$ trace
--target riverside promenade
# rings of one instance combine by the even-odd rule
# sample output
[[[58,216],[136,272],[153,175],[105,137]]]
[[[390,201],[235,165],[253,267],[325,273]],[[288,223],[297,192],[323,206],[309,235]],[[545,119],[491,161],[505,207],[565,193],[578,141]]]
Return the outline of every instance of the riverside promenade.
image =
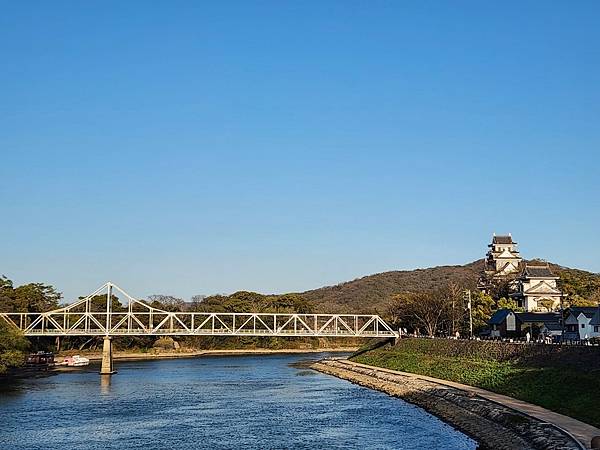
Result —
[[[366,365],[343,359],[332,359],[313,364],[314,369],[375,389],[403,398],[422,407],[476,438],[487,448],[542,448],[546,449],[579,448],[592,449],[592,439],[600,435],[600,429],[564,415],[553,412],[539,406],[471,386],[421,375]]]

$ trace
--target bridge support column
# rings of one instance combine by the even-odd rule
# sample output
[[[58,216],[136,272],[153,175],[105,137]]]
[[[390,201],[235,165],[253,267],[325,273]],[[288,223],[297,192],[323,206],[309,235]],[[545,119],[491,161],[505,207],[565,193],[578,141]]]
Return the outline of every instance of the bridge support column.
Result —
[[[103,346],[102,363],[100,373],[102,375],[110,375],[116,373],[113,367],[112,346],[112,338],[106,335],[104,338]]]

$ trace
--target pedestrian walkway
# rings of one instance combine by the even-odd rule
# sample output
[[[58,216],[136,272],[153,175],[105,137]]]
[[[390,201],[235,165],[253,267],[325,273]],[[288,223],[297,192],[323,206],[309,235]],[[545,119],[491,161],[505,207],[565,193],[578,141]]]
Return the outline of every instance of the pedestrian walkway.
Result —
[[[377,370],[393,374],[416,378],[462,390],[479,396],[486,399],[505,406],[535,418],[544,422],[550,423],[560,428],[573,436],[589,449],[590,449],[592,438],[600,436],[600,429],[570,417],[557,413],[536,405],[507,396],[488,391],[483,389],[450,381],[435,378],[422,375],[392,370],[375,366],[366,365],[347,360],[338,360],[341,362],[359,367]]]

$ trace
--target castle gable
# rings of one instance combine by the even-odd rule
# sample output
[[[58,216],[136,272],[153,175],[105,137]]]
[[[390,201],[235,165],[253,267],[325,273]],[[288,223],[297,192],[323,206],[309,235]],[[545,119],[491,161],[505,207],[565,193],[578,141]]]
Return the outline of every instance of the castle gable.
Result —
[[[559,295],[562,293],[558,289],[546,281],[541,281],[536,284],[525,291],[524,290],[524,294],[529,295],[548,295],[546,294],[555,295]]]
[[[520,257],[507,249],[504,249],[501,253],[494,257],[497,259],[520,259]]]

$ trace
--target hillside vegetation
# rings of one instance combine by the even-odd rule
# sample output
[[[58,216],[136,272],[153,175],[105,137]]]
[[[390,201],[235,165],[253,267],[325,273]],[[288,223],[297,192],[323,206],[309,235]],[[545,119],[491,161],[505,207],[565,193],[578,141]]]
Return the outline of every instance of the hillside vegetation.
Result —
[[[420,293],[433,291],[445,288],[451,283],[455,283],[465,289],[475,289],[479,276],[483,270],[484,262],[482,258],[466,265],[444,266],[406,271],[392,271],[366,276],[355,280],[304,292],[301,295],[311,302],[319,311],[326,312],[385,313],[392,295],[404,292]],[[583,270],[567,268],[551,263],[550,265],[555,274],[561,277],[561,287],[566,294],[587,298],[591,297],[595,290],[600,289],[600,274],[588,272]]]

